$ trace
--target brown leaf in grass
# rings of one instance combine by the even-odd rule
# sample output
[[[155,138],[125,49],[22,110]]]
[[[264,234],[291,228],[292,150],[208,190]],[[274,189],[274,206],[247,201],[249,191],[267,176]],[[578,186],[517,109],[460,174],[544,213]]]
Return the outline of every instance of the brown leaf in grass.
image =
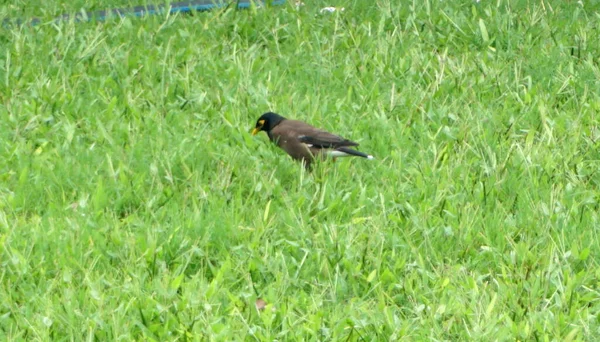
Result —
[[[267,304],[266,301],[261,298],[258,298],[255,303],[256,309],[260,311],[264,310]]]

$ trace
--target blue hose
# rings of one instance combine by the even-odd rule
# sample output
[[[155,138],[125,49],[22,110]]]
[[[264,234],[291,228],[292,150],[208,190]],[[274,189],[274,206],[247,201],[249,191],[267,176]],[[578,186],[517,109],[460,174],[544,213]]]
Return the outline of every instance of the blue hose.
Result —
[[[175,2],[170,4],[139,6],[128,8],[124,8],[108,10],[80,13],[73,15],[65,14],[54,19],[54,21],[67,21],[84,22],[92,20],[104,21],[112,17],[118,17],[133,16],[137,17],[168,12],[172,14],[179,13],[186,13],[194,11],[203,11],[235,5],[239,9],[249,8],[252,5],[250,0],[227,1],[225,0],[196,0],[192,1]],[[43,22],[40,18],[32,18],[28,20],[17,19],[15,20],[8,18],[2,21],[3,26],[19,26],[24,24],[37,25]],[[281,5],[285,3],[285,0],[271,0],[270,5]],[[254,0],[253,2],[264,6],[265,0]]]

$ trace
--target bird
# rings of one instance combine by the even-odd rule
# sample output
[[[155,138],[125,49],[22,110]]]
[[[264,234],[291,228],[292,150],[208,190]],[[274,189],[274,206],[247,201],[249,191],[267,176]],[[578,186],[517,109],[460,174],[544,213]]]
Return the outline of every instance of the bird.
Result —
[[[259,117],[251,133],[255,135],[262,131],[266,132],[270,140],[276,144],[295,160],[302,162],[307,170],[311,170],[313,161],[317,159],[323,160],[331,156],[334,160],[339,157],[345,157],[354,156],[369,159],[374,159],[373,156],[356,150],[351,148],[360,145],[355,142],[312,126],[302,121],[288,119],[274,112],[266,112]]]

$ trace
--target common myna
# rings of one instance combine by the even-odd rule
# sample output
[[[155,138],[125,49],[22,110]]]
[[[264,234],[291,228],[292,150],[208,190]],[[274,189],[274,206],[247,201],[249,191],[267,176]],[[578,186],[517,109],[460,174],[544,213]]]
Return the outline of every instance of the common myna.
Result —
[[[268,112],[261,115],[252,131],[252,135],[255,135],[261,131],[265,131],[271,141],[275,143],[290,155],[293,159],[302,161],[307,169],[311,169],[311,164],[313,160],[317,158],[324,159],[331,156],[334,160],[338,157],[357,156],[373,160],[373,156],[355,150],[350,148],[359,144],[317,128],[303,122],[295,120],[289,120],[273,112]]]

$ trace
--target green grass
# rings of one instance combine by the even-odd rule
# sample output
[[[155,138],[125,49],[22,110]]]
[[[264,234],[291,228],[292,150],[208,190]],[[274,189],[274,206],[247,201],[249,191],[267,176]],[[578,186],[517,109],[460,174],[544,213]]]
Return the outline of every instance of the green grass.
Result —
[[[599,202],[600,198],[600,66],[599,6],[597,2],[553,1],[372,1],[334,0],[309,4],[297,11],[293,5],[246,11],[221,10],[192,16],[161,16],[90,23],[0,29],[0,340],[357,340],[594,341],[600,336]],[[306,121],[358,141],[376,160],[354,159],[322,164],[310,175],[269,142],[264,134],[253,138],[249,133],[259,115],[269,110]],[[0,5],[0,14],[10,17],[40,15],[47,20],[62,12],[134,3],[90,1],[46,2],[24,9],[26,1]],[[344,13],[318,14],[321,6],[345,6]],[[263,312],[254,308],[257,297],[268,302]]]

